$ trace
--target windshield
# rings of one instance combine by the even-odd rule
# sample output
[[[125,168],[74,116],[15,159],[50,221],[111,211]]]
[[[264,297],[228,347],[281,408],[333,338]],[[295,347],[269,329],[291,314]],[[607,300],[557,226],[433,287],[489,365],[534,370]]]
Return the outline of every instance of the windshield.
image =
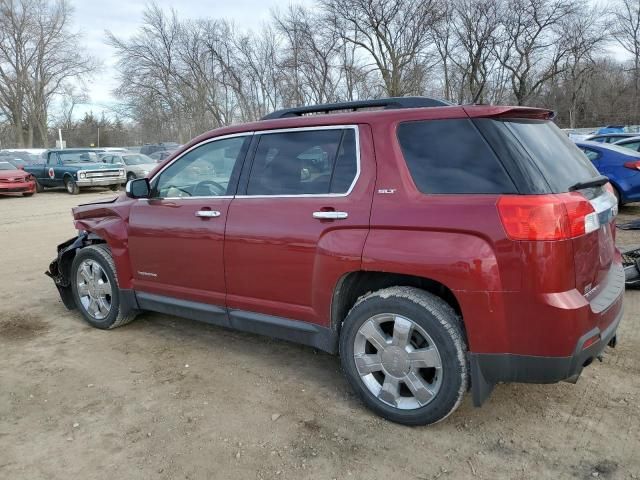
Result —
[[[123,155],[122,158],[126,165],[134,165],[151,164],[155,163],[151,158],[145,155],[141,154],[134,154],[130,155]]]
[[[16,170],[16,167],[10,163],[8,162],[0,162],[0,170]]]
[[[60,152],[58,153],[60,160],[64,163],[95,162],[99,162],[98,152],[90,151],[84,152]]]

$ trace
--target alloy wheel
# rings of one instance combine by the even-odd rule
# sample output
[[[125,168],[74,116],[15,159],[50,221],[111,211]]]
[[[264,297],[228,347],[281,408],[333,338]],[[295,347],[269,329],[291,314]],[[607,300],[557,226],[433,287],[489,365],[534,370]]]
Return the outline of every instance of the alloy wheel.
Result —
[[[89,259],[85,259],[80,264],[76,274],[77,290],[80,301],[86,312],[92,317],[97,320],[101,320],[108,316],[111,309],[112,301],[112,285],[104,269],[95,260]]]
[[[435,398],[442,384],[442,362],[437,346],[429,334],[418,324],[412,320],[400,315],[389,313],[382,313],[374,316],[365,321],[359,328],[354,341],[354,359],[357,371],[369,392],[387,405],[404,410],[416,409],[425,406]]]

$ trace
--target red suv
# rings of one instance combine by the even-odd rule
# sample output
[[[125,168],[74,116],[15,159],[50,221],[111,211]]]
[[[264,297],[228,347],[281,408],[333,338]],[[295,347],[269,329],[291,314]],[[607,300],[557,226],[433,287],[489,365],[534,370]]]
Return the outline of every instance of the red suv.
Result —
[[[66,307],[78,309],[92,326],[107,329],[125,324],[141,311],[161,312],[297,342],[340,355],[346,377],[365,404],[387,419],[410,425],[435,423],[453,413],[470,387],[475,405],[481,405],[497,382],[536,382],[576,381],[584,367],[600,356],[607,344],[614,346],[622,311],[624,272],[614,240],[617,203],[608,183],[551,120],[551,111],[523,107],[453,106],[419,96],[279,110],[258,122],[216,129],[193,140],[145,178],[128,182],[126,196],[73,209],[79,236],[59,246],[50,270]]]

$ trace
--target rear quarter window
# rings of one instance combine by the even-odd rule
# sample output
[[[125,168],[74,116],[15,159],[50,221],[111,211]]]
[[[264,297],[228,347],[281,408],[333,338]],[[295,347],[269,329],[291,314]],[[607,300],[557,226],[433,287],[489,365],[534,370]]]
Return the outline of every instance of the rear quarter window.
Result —
[[[418,190],[426,194],[488,194],[517,193],[516,187],[499,159],[469,119],[447,119],[443,120],[417,121],[400,123],[397,130],[398,139],[405,161]]]

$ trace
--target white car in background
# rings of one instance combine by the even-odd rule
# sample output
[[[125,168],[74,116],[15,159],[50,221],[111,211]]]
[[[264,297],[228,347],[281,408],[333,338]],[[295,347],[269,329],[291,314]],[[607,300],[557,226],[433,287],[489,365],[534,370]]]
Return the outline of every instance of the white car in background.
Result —
[[[125,166],[127,181],[147,176],[157,165],[155,161],[146,155],[135,153],[107,152],[101,156],[102,162],[110,164],[120,164]]]

